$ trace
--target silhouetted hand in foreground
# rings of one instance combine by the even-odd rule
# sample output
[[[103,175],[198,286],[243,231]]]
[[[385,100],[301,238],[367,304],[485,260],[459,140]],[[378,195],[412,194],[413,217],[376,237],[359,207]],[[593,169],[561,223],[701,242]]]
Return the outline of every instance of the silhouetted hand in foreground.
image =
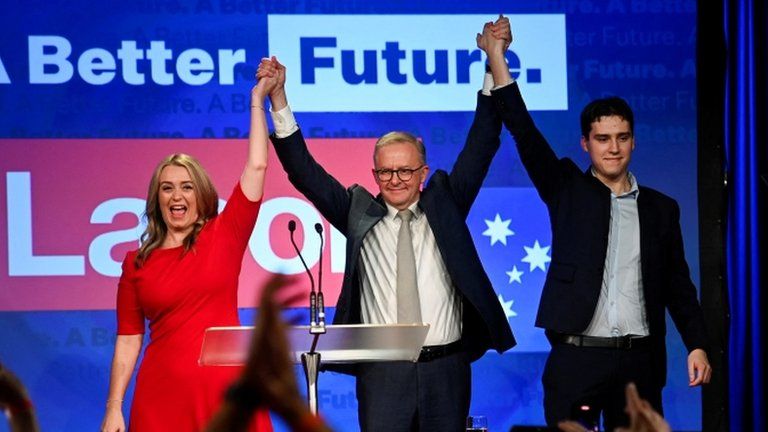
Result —
[[[625,389],[626,405],[625,410],[629,416],[630,420],[629,426],[625,428],[616,428],[614,432],[671,432],[671,428],[661,415],[653,409],[650,403],[640,397],[635,384],[629,383]],[[561,431],[568,432],[588,432],[588,429],[579,423],[574,421],[569,420],[559,422],[558,426]]]
[[[282,417],[294,431],[325,432],[330,430],[324,422],[310,412],[306,402],[299,392],[290,356],[285,324],[280,314],[280,308],[275,298],[275,294],[283,283],[283,278],[278,276],[271,279],[263,291],[247,362],[239,379],[228,391],[225,403],[208,426],[207,432],[244,431],[255,409],[269,409]]]
[[[39,428],[36,419],[31,401],[25,388],[21,382],[10,370],[6,369],[0,363],[0,411],[4,411],[7,415],[10,423],[10,430],[13,432],[38,432]]]

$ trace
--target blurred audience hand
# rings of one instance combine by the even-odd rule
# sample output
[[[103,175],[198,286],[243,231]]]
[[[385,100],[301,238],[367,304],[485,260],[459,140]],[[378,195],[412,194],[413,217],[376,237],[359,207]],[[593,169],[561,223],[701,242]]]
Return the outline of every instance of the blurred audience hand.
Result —
[[[630,423],[628,428],[617,428],[615,432],[671,432],[670,426],[659,413],[654,410],[648,402],[640,397],[635,384],[629,383],[626,388],[625,392],[626,398],[626,406],[625,410],[630,418]]]
[[[294,431],[315,432],[326,432],[331,431],[324,422],[310,412],[306,402],[299,392],[295,377],[295,372],[290,356],[285,324],[280,315],[280,308],[274,296],[285,279],[277,275],[269,281],[263,292],[247,362],[241,376],[228,393],[226,402],[207,428],[207,432],[225,432],[245,430],[254,409],[269,409],[282,417]]]
[[[9,370],[5,368],[0,363],[0,410],[5,412],[10,422],[10,430],[13,432],[38,432],[39,428],[31,401],[27,391],[19,379]]]
[[[658,412],[656,412],[648,402],[640,397],[635,384],[629,383],[626,388],[625,392],[626,398],[626,406],[625,410],[629,416],[630,420],[629,426],[625,428],[617,428],[614,432],[671,432],[670,426]],[[558,427],[561,431],[568,432],[590,432],[580,423],[570,420],[558,422]]]

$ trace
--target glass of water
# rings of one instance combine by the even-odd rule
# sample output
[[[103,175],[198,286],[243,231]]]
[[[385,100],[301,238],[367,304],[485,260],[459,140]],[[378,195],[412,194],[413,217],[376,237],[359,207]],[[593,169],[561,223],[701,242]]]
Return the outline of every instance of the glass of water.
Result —
[[[487,418],[484,416],[468,416],[466,422],[466,431],[468,432],[472,431],[477,432],[488,432],[488,427]]]

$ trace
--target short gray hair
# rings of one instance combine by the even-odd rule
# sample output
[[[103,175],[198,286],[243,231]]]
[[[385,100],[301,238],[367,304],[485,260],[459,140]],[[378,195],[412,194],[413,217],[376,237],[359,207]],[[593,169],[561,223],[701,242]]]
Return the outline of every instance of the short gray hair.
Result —
[[[422,141],[411,133],[400,131],[394,131],[387,133],[378,139],[375,145],[373,157],[375,162],[376,154],[381,147],[396,143],[410,143],[416,148],[420,155],[423,163],[426,164],[426,150]]]

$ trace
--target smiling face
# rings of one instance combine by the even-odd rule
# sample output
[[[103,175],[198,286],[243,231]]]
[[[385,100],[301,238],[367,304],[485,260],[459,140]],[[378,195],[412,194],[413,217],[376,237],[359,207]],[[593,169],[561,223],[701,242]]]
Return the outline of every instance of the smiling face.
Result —
[[[379,180],[374,171],[374,176],[378,185],[384,201],[399,210],[405,209],[418,200],[420,195],[421,185],[425,180],[429,170],[416,146],[409,142],[395,141],[377,148],[374,157],[374,170],[380,170],[384,169],[394,171],[402,169],[412,169],[421,168],[413,172],[412,176],[406,181],[401,180],[397,173],[393,173],[391,179],[387,181]]]
[[[626,181],[629,162],[635,145],[630,123],[618,115],[602,116],[592,123],[588,137],[581,136],[581,148],[588,153],[597,178],[607,185],[615,184]]]
[[[186,235],[192,231],[195,223],[199,218],[196,187],[187,169],[181,166],[169,165],[162,169],[159,179],[158,202],[162,218],[168,229],[168,235],[172,233]]]

